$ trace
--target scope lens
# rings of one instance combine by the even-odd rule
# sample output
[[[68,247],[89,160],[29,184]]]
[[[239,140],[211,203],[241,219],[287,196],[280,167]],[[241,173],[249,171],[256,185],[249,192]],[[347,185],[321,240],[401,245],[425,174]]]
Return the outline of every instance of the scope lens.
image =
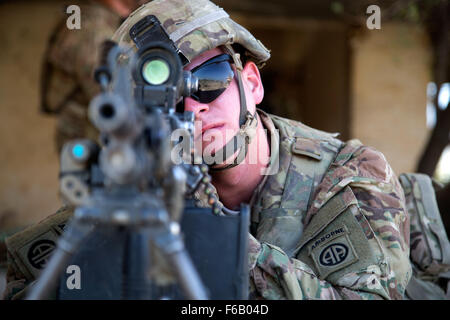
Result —
[[[166,61],[160,59],[156,59],[145,62],[142,68],[142,73],[144,80],[148,83],[152,85],[160,85],[167,81],[170,75],[170,70],[169,66]]]

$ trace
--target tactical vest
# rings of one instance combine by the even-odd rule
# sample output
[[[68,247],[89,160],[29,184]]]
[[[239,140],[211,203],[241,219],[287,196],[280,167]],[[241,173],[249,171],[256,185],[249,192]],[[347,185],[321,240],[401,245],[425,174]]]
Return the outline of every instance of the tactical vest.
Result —
[[[335,284],[342,275],[374,265],[378,265],[383,256],[381,248],[375,249],[371,247],[360,224],[353,213],[357,201],[351,189],[346,187],[333,197],[311,217],[307,215],[316,196],[318,186],[333,163],[338,165],[351,157],[353,153],[345,153],[345,160],[339,154],[345,143],[335,138],[337,134],[331,134],[311,128],[301,123],[276,116],[269,115],[279,132],[279,169],[276,174],[267,177],[265,183],[252,207],[252,230],[258,240],[281,248],[289,257],[296,258],[307,264],[319,278]],[[326,266],[318,262],[330,248],[338,250],[342,247],[347,252],[342,260],[337,263]],[[352,149],[356,151],[361,143],[355,139],[351,144],[358,146]]]
[[[316,188],[343,145],[342,141],[335,138],[337,134],[330,134],[308,127],[302,123],[282,118],[277,116],[260,113],[261,117],[270,117],[279,133],[279,147],[278,158],[273,160],[279,167],[275,174],[267,176],[266,180],[256,200],[252,205],[252,230],[256,238],[260,241],[269,243],[279,247],[291,257],[303,233],[304,220]],[[277,152],[274,149],[272,145],[272,152]]]

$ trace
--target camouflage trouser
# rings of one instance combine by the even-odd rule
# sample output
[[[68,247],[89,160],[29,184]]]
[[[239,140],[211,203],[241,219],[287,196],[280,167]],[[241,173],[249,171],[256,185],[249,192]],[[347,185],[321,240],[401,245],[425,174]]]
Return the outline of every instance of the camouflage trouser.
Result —
[[[57,151],[60,152],[64,143],[74,139],[83,138],[91,139],[96,141],[98,136],[98,131],[91,123],[88,118],[87,111],[87,107],[75,102],[68,102],[58,115],[57,126],[55,137]]]

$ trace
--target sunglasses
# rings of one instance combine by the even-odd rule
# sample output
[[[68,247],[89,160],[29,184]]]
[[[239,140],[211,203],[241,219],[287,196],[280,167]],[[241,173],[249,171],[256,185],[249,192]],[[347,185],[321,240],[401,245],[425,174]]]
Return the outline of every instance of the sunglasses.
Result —
[[[192,94],[191,98],[201,103],[210,103],[219,97],[229,86],[234,77],[234,72],[230,64],[234,62],[231,56],[227,54],[223,54],[216,56],[191,70],[191,73],[198,78],[198,91]]]

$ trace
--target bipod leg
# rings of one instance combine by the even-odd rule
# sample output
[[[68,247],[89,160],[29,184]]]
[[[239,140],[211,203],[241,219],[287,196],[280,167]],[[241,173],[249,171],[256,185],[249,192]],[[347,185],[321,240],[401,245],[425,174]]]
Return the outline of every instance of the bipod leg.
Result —
[[[184,243],[179,234],[175,234],[168,232],[168,234],[162,235],[156,238],[156,243],[173,269],[184,293],[187,298],[193,300],[204,300],[208,299],[208,296],[201,280],[185,248]]]
[[[60,277],[69,260],[77,250],[82,242],[95,228],[93,225],[81,222],[75,219],[72,223],[69,224],[67,231],[63,233],[57,243],[57,246],[52,254],[48,263],[36,282],[32,287],[30,292],[26,299],[29,300],[39,300],[46,299],[52,292],[55,288]]]

